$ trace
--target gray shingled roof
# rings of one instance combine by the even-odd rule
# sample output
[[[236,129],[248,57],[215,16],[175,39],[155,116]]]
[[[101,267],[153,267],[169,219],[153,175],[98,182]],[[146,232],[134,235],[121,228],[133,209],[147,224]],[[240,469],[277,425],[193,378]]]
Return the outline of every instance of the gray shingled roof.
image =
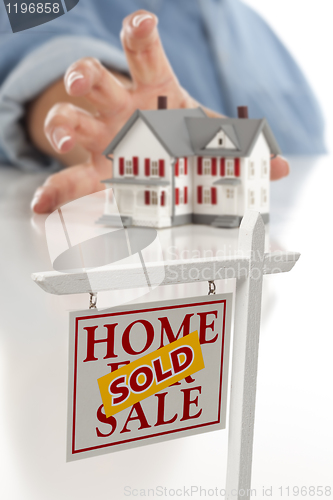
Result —
[[[104,152],[105,155],[112,154],[115,148],[123,138],[134,123],[140,116],[171,156],[177,157],[192,156],[193,152],[188,131],[186,125],[185,118],[201,118],[207,116],[201,108],[195,109],[173,109],[151,110],[137,110],[131,117],[109,145]]]
[[[222,152],[230,157],[246,157],[250,155],[260,133],[263,132],[272,153],[278,155],[281,151],[268,124],[265,119],[210,118],[206,115],[200,107],[195,109],[137,110],[131,117],[109,145],[104,152],[105,156],[111,154],[137,119],[141,117],[146,124],[169,153],[176,158],[195,155],[210,156],[221,156]],[[221,128],[235,145],[237,149],[213,148],[205,149],[206,145],[210,142]]]
[[[194,118],[189,117],[185,118],[190,137],[193,152],[197,155],[212,156],[220,156],[223,150],[229,157],[246,157],[250,155],[260,133],[263,132],[272,153],[277,155],[281,152],[279,147],[267,122],[265,119],[248,119],[226,118],[210,118],[206,117],[200,118]],[[214,148],[205,149],[205,147],[213,138],[221,128],[235,145],[237,149],[212,149]]]

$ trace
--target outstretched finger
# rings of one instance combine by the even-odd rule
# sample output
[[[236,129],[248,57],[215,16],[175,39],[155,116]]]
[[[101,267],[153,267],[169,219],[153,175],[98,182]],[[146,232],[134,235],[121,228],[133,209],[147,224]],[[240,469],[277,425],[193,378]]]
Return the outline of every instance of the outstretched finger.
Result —
[[[278,156],[277,157],[271,160],[271,170],[270,179],[273,180],[278,180],[288,175],[290,170],[288,161],[283,158],[284,157]]]
[[[110,141],[110,134],[105,124],[96,118],[88,112],[69,103],[59,103],[52,107],[47,116],[44,125],[44,133],[55,150],[60,153],[68,153],[76,144],[80,144],[85,149],[91,152],[102,152]]]
[[[111,162],[103,157],[99,157],[97,168],[95,158],[93,158],[93,162],[70,167],[50,176],[43,185],[36,190],[31,205],[31,209],[36,213],[42,214],[51,212],[60,206],[68,202],[104,189],[106,187],[101,182],[102,179],[110,177],[111,173]]]
[[[70,66],[65,75],[64,80],[65,86],[68,94],[72,96],[83,96],[94,105],[98,112],[103,115],[117,114],[120,110],[126,106],[129,98],[129,94],[124,85],[96,59],[92,58],[83,58]]]
[[[123,27],[121,34],[121,39],[133,80],[137,86],[163,87],[163,85],[173,82],[177,83],[177,79],[167,58],[160,39],[157,28],[158,20],[156,16],[147,11],[140,10],[124,18]]]

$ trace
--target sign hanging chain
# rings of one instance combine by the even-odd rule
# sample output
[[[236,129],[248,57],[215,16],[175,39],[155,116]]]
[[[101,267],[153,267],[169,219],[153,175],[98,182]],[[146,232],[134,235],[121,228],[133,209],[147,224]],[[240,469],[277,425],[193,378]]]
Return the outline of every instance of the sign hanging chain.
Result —
[[[216,292],[216,285],[214,281],[208,281],[209,288],[208,295],[214,294],[215,296]]]
[[[90,293],[90,298],[89,309],[96,309],[97,307],[97,292],[96,294],[94,293]]]

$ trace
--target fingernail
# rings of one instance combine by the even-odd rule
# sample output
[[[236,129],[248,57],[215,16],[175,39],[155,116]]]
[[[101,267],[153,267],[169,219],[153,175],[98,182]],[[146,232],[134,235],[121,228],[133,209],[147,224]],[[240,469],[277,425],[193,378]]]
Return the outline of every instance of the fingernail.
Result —
[[[71,139],[71,136],[69,135],[67,130],[61,127],[55,128],[52,134],[52,139],[57,149],[61,150],[62,146]]]
[[[142,14],[134,17],[132,21],[132,24],[134,27],[138,27],[144,20],[149,19],[153,19],[153,16],[149,14]]]
[[[82,73],[74,71],[69,74],[66,80],[67,87],[70,88],[73,84],[76,81],[84,78],[84,75]]]
[[[39,201],[42,194],[42,188],[38,188],[35,193],[30,205],[31,210],[34,211],[35,208]]]

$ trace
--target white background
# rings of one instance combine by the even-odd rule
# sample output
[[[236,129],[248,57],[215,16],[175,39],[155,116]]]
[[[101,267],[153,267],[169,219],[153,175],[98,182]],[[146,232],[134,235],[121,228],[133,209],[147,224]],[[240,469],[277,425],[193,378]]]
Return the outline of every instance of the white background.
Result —
[[[1,313],[0,346],[0,498],[6,500],[59,500],[124,499],[124,486],[147,488],[163,485],[171,488],[194,485],[210,488],[224,487],[227,432],[220,431],[66,464],[67,334],[69,308],[81,309],[87,306],[88,297],[57,297],[46,294],[31,281],[30,273],[51,270],[45,241],[43,217],[31,217],[28,207],[33,193],[44,177],[2,170],[0,182],[0,224],[2,228],[0,270]],[[320,498],[313,496],[280,496],[278,487],[333,485],[332,372],[333,337],[332,332],[332,239],[331,235],[332,157],[315,160],[292,159],[290,177],[272,185],[272,222],[270,227],[272,240],[286,249],[301,251],[301,259],[289,274],[264,277],[264,282],[253,465],[253,485],[257,490],[256,498],[262,499],[262,487],[274,487],[272,498]],[[299,62],[326,110],[329,144],[333,105],[331,60],[333,0],[247,0],[270,22]],[[188,291],[181,287],[164,287],[166,298],[197,292],[193,286]],[[208,293],[205,283],[199,286],[201,294]],[[218,282],[218,292],[222,292],[222,284]]]
[[[306,76],[316,94],[324,112],[327,124],[327,140],[328,146],[332,152],[333,140],[333,71],[332,67],[333,33],[332,25],[333,11],[333,0],[243,0],[262,15],[280,38],[295,58]]]

